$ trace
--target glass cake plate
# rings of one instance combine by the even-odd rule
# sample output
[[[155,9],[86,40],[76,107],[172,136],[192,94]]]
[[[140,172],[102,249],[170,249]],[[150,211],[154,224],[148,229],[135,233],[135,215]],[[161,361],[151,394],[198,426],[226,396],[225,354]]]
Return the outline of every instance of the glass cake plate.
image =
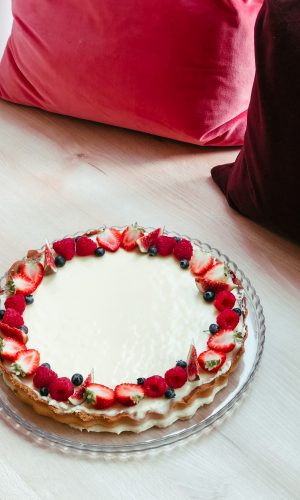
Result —
[[[263,351],[265,336],[265,320],[260,300],[249,280],[239,268],[225,255],[198,240],[191,239],[192,243],[209,252],[226,262],[242,283],[246,293],[248,310],[247,324],[248,328],[248,336],[245,346],[245,352],[237,368],[229,378],[228,385],[218,393],[211,404],[199,408],[194,416],[187,420],[178,421],[163,429],[153,428],[138,434],[131,432],[124,432],[118,435],[111,433],[97,433],[77,430],[46,417],[39,416],[27,405],[21,402],[6,385],[1,376],[0,383],[0,416],[22,435],[41,445],[51,447],[64,452],[72,452],[94,456],[113,457],[117,455],[125,457],[133,454],[157,451],[200,435],[203,431],[211,429],[214,424],[221,422],[223,417],[228,414],[245,393],[257,370]]]

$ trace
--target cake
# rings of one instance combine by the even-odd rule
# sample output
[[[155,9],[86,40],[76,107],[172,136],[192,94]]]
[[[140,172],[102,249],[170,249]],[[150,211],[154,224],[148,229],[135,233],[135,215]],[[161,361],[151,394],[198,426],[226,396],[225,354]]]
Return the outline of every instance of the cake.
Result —
[[[124,431],[142,432],[152,427],[167,427],[175,421],[192,417],[201,406],[212,403],[217,393],[224,388],[243,354],[247,331],[247,304],[243,287],[227,264],[187,237],[174,236],[161,228],[148,231],[133,223],[126,228],[104,227],[45,244],[40,250],[30,250],[25,258],[14,263],[5,275],[1,288],[0,333],[0,366],[5,383],[13,390],[17,398],[28,404],[38,413],[78,429],[98,432],[107,431],[117,433]]]

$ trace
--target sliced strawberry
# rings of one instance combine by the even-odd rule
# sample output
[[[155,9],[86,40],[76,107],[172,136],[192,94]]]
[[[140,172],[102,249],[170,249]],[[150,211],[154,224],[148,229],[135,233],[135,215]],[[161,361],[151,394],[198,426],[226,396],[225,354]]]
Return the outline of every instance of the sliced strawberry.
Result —
[[[123,383],[115,387],[115,397],[118,402],[124,406],[133,406],[137,404],[140,400],[144,398],[144,390],[142,386],[137,384]]]
[[[130,225],[123,231],[122,236],[121,247],[128,251],[134,250],[133,249],[137,246],[136,242],[138,238],[142,237],[144,233],[143,229],[137,226],[137,223]]]
[[[228,266],[224,263],[220,261],[214,265],[203,275],[196,277],[196,284],[200,291],[206,291],[211,290],[217,292],[224,290],[232,290],[235,286],[232,280],[232,277]]]
[[[187,372],[187,376],[189,381],[194,381],[199,379],[199,372],[200,372],[196,349],[194,345],[192,344],[189,351],[187,359],[187,369],[186,367]]]
[[[44,250],[44,274],[47,275],[58,272],[57,271],[57,266],[56,268],[54,257],[51,250],[50,246],[48,242],[46,242]]]
[[[17,327],[17,328],[24,324],[24,321],[22,316],[17,310],[9,308],[7,308],[4,315],[2,319],[2,322],[12,327]]]
[[[115,252],[120,246],[123,238],[122,233],[113,228],[106,228],[96,237],[98,245],[103,248],[112,252]]]
[[[84,393],[86,400],[86,402],[96,409],[104,409],[109,407],[113,405],[115,401],[115,395],[114,391],[110,388],[100,384],[93,383],[86,386]]]
[[[10,365],[10,370],[16,375],[24,377],[33,374],[39,365],[40,361],[40,356],[39,352],[33,349],[26,350],[20,351],[16,354],[15,362]]]
[[[7,298],[4,303],[6,309],[10,308],[15,310],[20,314],[22,315],[26,307],[26,304],[25,299],[23,294],[18,293],[7,297]]]
[[[2,322],[0,322],[0,336],[3,338],[9,337],[14,339],[24,344],[28,341],[28,337],[23,331],[18,328],[9,326],[10,325],[5,324]]]
[[[56,253],[57,254],[63,256],[66,260],[70,260],[74,257],[75,253],[75,242],[74,238],[64,238],[53,243],[53,248]]]
[[[215,373],[222,367],[226,360],[226,354],[222,352],[217,352],[213,350],[209,350],[202,352],[198,357],[198,361],[202,369],[210,373]]]
[[[240,332],[229,330],[222,330],[217,333],[213,335],[208,339],[207,346],[211,349],[227,353],[233,350],[235,346],[237,341],[242,339],[242,336]]]
[[[9,290],[13,293],[21,293],[24,295],[28,295],[33,293],[43,279],[44,271],[43,265],[39,262],[32,260],[23,261],[19,264],[17,272],[13,273],[10,278],[7,284]]]
[[[18,341],[13,338],[7,337],[3,338],[0,338],[0,349],[1,357],[6,360],[14,361],[16,358],[16,356],[19,351],[23,351],[27,349],[25,345],[21,342]]]
[[[159,228],[141,237],[137,239],[137,244],[139,248],[142,253],[147,253],[150,247],[155,245],[159,236],[161,236],[163,232],[163,228]]]
[[[195,250],[192,257],[190,261],[190,269],[193,274],[197,276],[199,275],[203,275],[213,266],[215,261],[214,257],[210,254],[199,249]]]
[[[85,391],[86,387],[92,383],[92,373],[90,373],[77,390],[76,389],[70,398],[69,396],[69,399],[70,403],[74,405],[78,405],[83,403],[85,399]]]

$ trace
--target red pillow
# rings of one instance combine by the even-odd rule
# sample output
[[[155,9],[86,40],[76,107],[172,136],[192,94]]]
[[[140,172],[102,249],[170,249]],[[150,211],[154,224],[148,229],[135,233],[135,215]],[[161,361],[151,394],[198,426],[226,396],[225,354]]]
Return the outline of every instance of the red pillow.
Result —
[[[35,106],[46,110],[121,126],[202,145],[238,145],[242,143],[254,71],[253,26],[263,0],[129,0],[42,0],[13,0],[14,21],[12,34],[0,65],[0,97],[15,102]]]
[[[212,168],[212,177],[224,192],[230,205],[249,217],[282,232],[300,242],[300,134],[299,130],[300,116],[300,5],[299,0],[266,0],[257,21],[255,34],[256,52],[256,75],[248,115],[248,121],[244,147],[235,163]]]

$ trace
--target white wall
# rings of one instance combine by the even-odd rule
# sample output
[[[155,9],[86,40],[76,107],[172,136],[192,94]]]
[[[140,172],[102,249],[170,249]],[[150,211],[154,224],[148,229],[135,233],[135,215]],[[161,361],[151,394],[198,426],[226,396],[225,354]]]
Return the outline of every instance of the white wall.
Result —
[[[11,31],[12,20],[11,7],[11,0],[0,0],[0,59],[1,59],[6,43]]]

